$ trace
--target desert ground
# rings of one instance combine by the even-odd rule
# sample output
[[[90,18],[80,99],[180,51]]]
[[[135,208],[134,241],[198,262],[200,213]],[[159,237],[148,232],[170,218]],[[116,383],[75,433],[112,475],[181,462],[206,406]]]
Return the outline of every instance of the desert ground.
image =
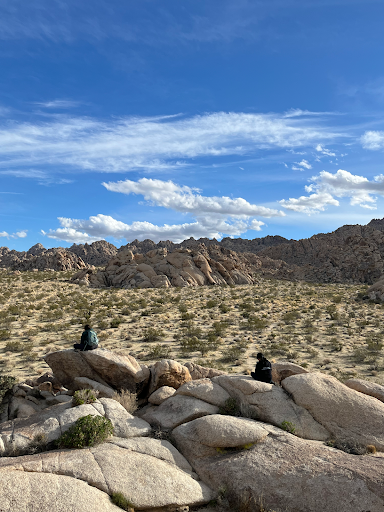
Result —
[[[13,375],[22,380],[49,370],[43,358],[47,352],[69,348],[79,340],[85,323],[90,323],[97,332],[101,347],[133,356],[143,364],[149,365],[162,358],[171,358],[181,362],[189,361],[235,373],[249,373],[254,368],[257,352],[262,351],[271,361],[288,360],[301,365],[312,371],[319,371],[330,374],[341,380],[354,377],[384,384],[383,323],[383,305],[362,299],[366,287],[359,285],[327,284],[281,281],[260,278],[257,285],[238,286],[155,289],[96,289],[79,286],[68,281],[74,272],[33,272],[13,273],[3,270],[0,274],[0,373]]]

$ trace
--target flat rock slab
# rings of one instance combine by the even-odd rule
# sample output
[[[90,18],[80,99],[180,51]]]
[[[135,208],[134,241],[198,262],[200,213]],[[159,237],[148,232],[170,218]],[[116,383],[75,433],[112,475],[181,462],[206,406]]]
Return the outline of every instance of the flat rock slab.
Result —
[[[214,493],[204,484],[194,479],[186,472],[173,463],[139,451],[134,451],[134,444],[127,448],[107,443],[94,448],[49,452],[37,455],[22,457],[0,459],[0,482],[5,473],[26,471],[40,473],[50,473],[63,475],[87,482],[104,492],[122,492],[135,506],[136,510],[149,510],[163,507],[182,506],[194,506],[207,503],[214,498]],[[163,450],[167,449],[163,444]],[[71,509],[67,507],[66,512]]]
[[[344,440],[353,440],[364,445],[373,444],[379,450],[384,451],[384,403],[374,398],[351,389],[339,382],[336,378],[320,373],[308,373],[289,377],[282,382],[283,387],[292,395],[296,403],[307,409],[315,419],[325,427],[336,438]]]
[[[277,362],[272,364],[272,380],[277,384],[281,384],[281,381],[290,376],[298,374],[308,373],[308,370],[294,363],[286,362]]]
[[[121,508],[114,505],[110,500],[109,495],[83,481],[62,475],[26,472],[20,471],[1,472],[0,487],[0,512],[121,512]]]
[[[264,508],[268,510],[306,512],[361,512],[365,511],[380,512],[384,511],[384,459],[372,456],[362,456],[350,455],[326,446],[320,442],[304,440],[290,434],[279,436],[269,434],[264,440],[249,450],[219,457],[194,460],[194,467],[200,477],[214,489],[226,487],[233,502],[233,509],[237,510],[236,505],[243,499],[259,504],[259,499],[262,494]]]
[[[230,396],[227,391],[218,384],[214,382],[213,383],[211,379],[207,378],[205,379],[201,379],[188,382],[184,384],[176,390],[176,394],[194,397],[216,406],[222,406]]]
[[[106,386],[96,381],[89,379],[86,377],[75,377],[73,383],[73,387],[77,389],[89,389],[98,391],[98,396],[101,398],[112,398],[115,392],[115,390],[109,386]]]
[[[207,403],[201,400],[192,397],[180,395],[175,395],[166,400],[158,407],[152,407],[141,417],[145,420],[152,424],[157,424],[164,428],[172,429],[181,424],[206,415],[212,414],[216,414],[220,411],[218,407]]]
[[[359,379],[350,379],[346,381],[345,380],[344,384],[351,389],[373,397],[383,402],[384,402],[384,386],[368,381]]]

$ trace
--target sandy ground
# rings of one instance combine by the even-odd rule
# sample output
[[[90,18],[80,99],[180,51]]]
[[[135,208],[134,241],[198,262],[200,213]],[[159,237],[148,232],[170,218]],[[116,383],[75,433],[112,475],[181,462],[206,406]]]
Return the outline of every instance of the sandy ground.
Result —
[[[384,385],[383,306],[358,298],[366,291],[364,286],[332,284],[318,284],[260,279],[258,285],[238,286],[131,290],[115,289],[88,289],[68,282],[71,272],[25,272],[18,275],[0,270],[0,374],[12,374],[21,380],[31,376],[35,376],[48,369],[43,357],[48,352],[72,347],[80,338],[84,323],[91,323],[98,335],[102,347],[134,356],[143,364],[149,365],[162,358],[170,358],[183,362],[190,361],[236,373],[247,373],[254,368],[257,352],[261,351],[272,361],[288,360],[304,366],[310,370],[328,373],[342,380],[353,377],[367,379]]]

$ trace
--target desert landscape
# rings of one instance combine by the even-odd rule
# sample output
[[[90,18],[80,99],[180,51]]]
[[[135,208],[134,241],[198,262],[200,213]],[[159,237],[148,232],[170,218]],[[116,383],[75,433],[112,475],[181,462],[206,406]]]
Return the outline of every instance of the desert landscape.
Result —
[[[334,376],[341,380],[353,377],[362,378],[384,384],[382,305],[363,298],[367,289],[365,285],[328,284],[282,281],[258,277],[256,285],[212,286],[160,289],[95,289],[72,283],[69,278],[76,272],[11,272],[4,270],[0,273],[1,289],[0,371],[24,379],[48,370],[43,358],[47,352],[68,348],[79,341],[84,323],[91,323],[98,335],[102,347],[133,356],[144,364],[150,364],[160,359],[174,359],[181,362],[189,361],[231,372],[248,373],[254,368],[256,352],[263,351],[271,361],[285,360],[297,363],[312,371],[320,371]]]

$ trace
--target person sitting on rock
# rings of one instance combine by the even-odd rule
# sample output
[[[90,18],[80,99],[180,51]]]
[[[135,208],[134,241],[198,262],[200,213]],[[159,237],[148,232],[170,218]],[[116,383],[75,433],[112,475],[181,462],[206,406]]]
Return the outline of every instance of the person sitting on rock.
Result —
[[[95,331],[88,324],[84,326],[84,331],[82,334],[80,344],[74,344],[74,349],[77,350],[84,351],[93,350],[97,348],[98,348],[99,342]]]
[[[251,375],[255,380],[268,383],[273,383],[272,378],[272,370],[271,363],[264,357],[262,353],[257,353],[257,359],[258,361],[255,368],[255,372],[251,372]]]

